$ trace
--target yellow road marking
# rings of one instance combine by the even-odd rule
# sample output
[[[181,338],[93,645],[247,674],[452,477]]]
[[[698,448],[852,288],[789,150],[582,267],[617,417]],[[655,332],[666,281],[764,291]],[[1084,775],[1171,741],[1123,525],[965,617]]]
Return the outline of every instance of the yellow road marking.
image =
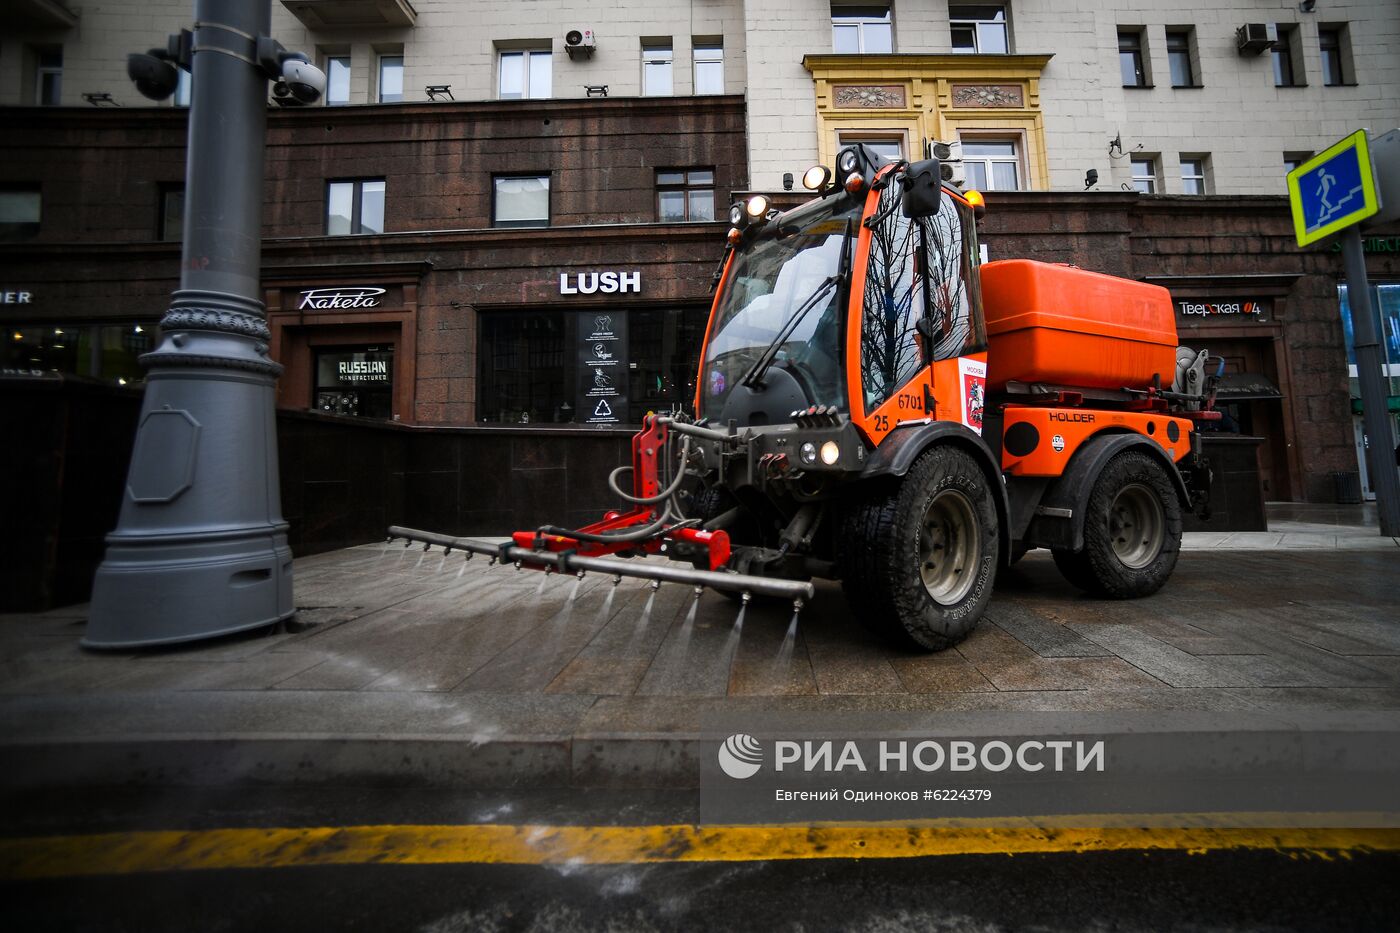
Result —
[[[982,854],[1073,853],[1097,851],[1182,851],[1194,853],[1237,848],[1311,852],[1400,851],[1400,829],[1332,828],[1063,828],[924,825],[728,826],[519,826],[489,825],[376,825],[341,827],[249,828],[155,831],[0,839],[0,879],[32,879],[107,874],[323,865],[496,863],[501,864],[610,864],[688,861],[735,861],[828,858],[892,858]]]

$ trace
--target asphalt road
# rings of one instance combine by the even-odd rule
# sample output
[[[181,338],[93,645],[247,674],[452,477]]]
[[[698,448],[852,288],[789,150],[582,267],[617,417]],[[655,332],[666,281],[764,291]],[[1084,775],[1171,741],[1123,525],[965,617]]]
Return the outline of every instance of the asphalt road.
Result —
[[[1400,926],[1400,853],[1324,855],[1233,849],[1203,854],[1123,852],[607,865],[356,865],[161,872],[6,883],[1,889],[8,929],[182,931],[347,929],[432,931],[821,930],[929,931],[1076,930],[1392,930]],[[6,837],[178,828],[506,822],[564,824],[678,822],[694,815],[685,795],[614,793],[520,795],[350,789],[244,790],[160,792],[114,789],[105,793],[24,795],[0,801]]]

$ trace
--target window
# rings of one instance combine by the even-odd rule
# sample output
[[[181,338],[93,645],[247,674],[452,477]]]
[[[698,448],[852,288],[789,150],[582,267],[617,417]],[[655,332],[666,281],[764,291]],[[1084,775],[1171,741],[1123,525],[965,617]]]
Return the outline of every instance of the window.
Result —
[[[1287,191],[1287,185],[1286,176],[1313,156],[1312,152],[1296,151],[1298,152],[1285,152],[1283,155],[1283,170],[1284,176],[1281,180],[1285,191]]]
[[[839,133],[837,141],[838,148],[843,148],[851,145],[864,144],[881,157],[893,162],[906,158],[904,151],[904,138],[902,134],[894,135],[866,135],[854,133]]]
[[[1206,173],[1207,156],[1189,156],[1182,155],[1180,162],[1183,194],[1192,195],[1203,195],[1208,193]]]
[[[35,87],[35,104],[42,106],[58,106],[61,102],[61,90],[63,63],[62,47],[43,47],[33,49],[35,61],[34,83]]]
[[[717,94],[725,94],[724,69],[724,57],[722,39],[706,40],[696,39],[693,43],[694,73],[694,93],[698,95]]]
[[[328,186],[326,231],[328,235],[375,234],[384,232],[385,200],[385,179],[363,179],[359,180],[331,181]]]
[[[949,5],[949,14],[952,42],[952,51],[956,53],[1007,53],[1009,49],[1006,7],[1002,5]]]
[[[893,31],[891,7],[889,3],[862,5],[832,4],[833,48],[835,53],[850,54],[887,54],[893,52]]]
[[[642,48],[643,73],[642,78],[642,92],[644,96],[668,96],[673,94],[672,68],[673,56],[670,40],[662,40],[655,42],[644,42]]]
[[[100,325],[68,324],[22,324],[5,327],[6,339],[0,341],[0,369],[14,369],[69,373],[101,379],[122,386],[144,381],[144,371],[139,357],[155,348],[157,325],[150,321],[140,323],[129,321],[124,323]]]
[[[962,139],[963,162],[968,185],[979,190],[1003,191],[1020,189],[1020,161],[1015,140]]]
[[[1303,67],[1300,54],[1301,50],[1296,25],[1276,24],[1276,39],[1271,52],[1275,87],[1292,87],[1305,86]]]
[[[1166,35],[1167,53],[1172,87],[1198,87],[1193,61],[1193,32],[1188,30],[1167,30]]]
[[[192,86],[190,73],[182,68],[177,68],[177,86],[172,99],[173,105],[177,107],[189,107],[191,102]]]
[[[41,197],[39,185],[31,186],[12,186],[0,187],[0,241],[26,239],[37,235],[40,229],[41,207]]]
[[[1323,83],[1327,86],[1336,86],[1353,83],[1345,25],[1319,25],[1319,42]]]
[[[1157,182],[1155,158],[1148,156],[1135,156],[1131,158],[1132,187],[1141,193],[1152,194],[1156,192]]]
[[[160,186],[160,215],[158,221],[158,238],[163,241],[181,241],[183,234],[183,219],[185,200],[185,191],[183,185],[172,184]]]
[[[1121,78],[1124,87],[1151,87],[1143,53],[1142,30],[1120,30],[1118,36]]]
[[[662,222],[711,221],[715,220],[714,179],[714,170],[708,169],[678,169],[658,170],[656,176],[658,220]]]
[[[350,96],[350,78],[351,60],[349,56],[334,56],[326,58],[327,87],[324,101],[326,106],[337,106],[349,104]]]
[[[392,405],[394,346],[363,346],[317,349],[315,356],[315,379],[313,390],[315,410],[342,415],[387,419],[392,418]]]
[[[500,52],[498,95],[500,99],[545,99],[552,95],[552,51],[544,48],[529,50],[509,50]]]
[[[379,56],[378,81],[378,101],[382,103],[401,102],[403,98],[404,59],[401,54],[385,55]]]
[[[550,224],[550,176],[546,174],[533,175],[501,176],[493,178],[493,227],[544,227]]]

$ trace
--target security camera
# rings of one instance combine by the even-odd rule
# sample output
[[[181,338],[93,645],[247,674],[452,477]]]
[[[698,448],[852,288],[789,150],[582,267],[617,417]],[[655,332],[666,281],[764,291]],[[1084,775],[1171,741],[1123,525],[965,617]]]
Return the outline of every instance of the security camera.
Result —
[[[281,75],[274,85],[273,92],[280,102],[287,98],[286,103],[311,104],[319,100],[325,91],[327,82],[325,73],[304,59],[289,56],[281,63]]]
[[[178,69],[174,64],[164,58],[165,50],[153,49],[148,53],[134,53],[128,55],[127,68],[128,77],[134,82],[138,91],[147,98],[159,101],[169,98],[178,87]]]

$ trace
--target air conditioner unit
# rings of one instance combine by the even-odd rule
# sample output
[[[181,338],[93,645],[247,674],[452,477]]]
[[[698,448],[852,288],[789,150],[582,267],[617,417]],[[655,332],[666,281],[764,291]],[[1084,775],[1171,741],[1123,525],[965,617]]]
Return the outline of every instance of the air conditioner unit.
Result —
[[[1237,29],[1236,34],[1237,51],[1242,55],[1257,55],[1272,48],[1277,36],[1274,24],[1252,23],[1243,25]]]
[[[572,60],[579,57],[591,58],[595,48],[595,39],[593,31],[588,29],[575,29],[567,32],[565,36],[565,49]]]
[[[962,159],[962,149],[960,140],[947,141],[927,140],[925,146],[926,157],[938,158],[941,162],[940,171],[942,181],[960,187],[966,184],[966,174]]]

